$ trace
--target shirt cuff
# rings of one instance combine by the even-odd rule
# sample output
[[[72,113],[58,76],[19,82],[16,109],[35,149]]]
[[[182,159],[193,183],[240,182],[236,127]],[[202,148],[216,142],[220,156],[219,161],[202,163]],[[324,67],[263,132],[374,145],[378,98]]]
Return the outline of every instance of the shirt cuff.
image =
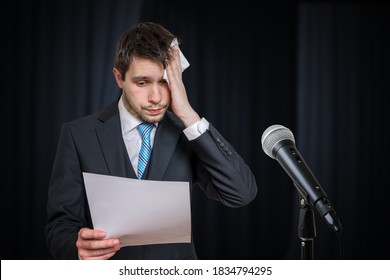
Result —
[[[183,131],[186,136],[190,141],[195,139],[201,135],[209,129],[209,122],[204,118],[201,119],[201,120],[195,123],[183,130]]]

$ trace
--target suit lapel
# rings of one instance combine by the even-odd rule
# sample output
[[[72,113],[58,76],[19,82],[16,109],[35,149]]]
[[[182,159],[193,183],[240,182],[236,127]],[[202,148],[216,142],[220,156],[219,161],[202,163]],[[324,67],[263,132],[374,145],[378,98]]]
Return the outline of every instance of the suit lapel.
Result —
[[[123,177],[127,177],[136,178],[135,173],[130,163],[125,147],[122,136],[119,114],[117,102],[114,102],[103,111],[97,118],[101,121],[101,125],[96,128],[96,132],[101,146],[102,152],[104,154],[110,175]]]
[[[172,120],[171,116],[168,111],[165,117],[158,127],[156,133],[151,157],[147,172],[147,179],[152,180],[162,180],[165,172],[167,168],[173,154],[177,146],[179,139],[182,134],[182,128],[180,126],[179,130],[177,126]]]

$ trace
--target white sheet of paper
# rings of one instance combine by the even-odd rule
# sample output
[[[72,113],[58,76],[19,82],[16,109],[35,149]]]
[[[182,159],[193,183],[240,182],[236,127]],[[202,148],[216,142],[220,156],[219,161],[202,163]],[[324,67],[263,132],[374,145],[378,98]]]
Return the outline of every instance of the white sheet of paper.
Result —
[[[122,246],[130,246],[152,244],[177,243],[189,243],[191,240],[191,212],[189,186],[189,182],[139,180],[120,177],[88,173],[83,172],[84,181],[94,229],[102,230],[106,232],[106,238],[119,238]]]

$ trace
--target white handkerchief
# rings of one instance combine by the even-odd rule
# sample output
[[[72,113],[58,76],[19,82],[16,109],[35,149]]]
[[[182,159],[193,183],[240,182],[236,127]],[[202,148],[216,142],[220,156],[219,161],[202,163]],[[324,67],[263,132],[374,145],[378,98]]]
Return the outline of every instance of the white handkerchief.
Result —
[[[180,60],[182,68],[182,72],[190,66],[189,62],[188,61],[183,54],[179,48],[180,56]],[[177,45],[175,46],[178,46],[178,42],[176,38],[172,41],[171,46]],[[164,79],[166,79],[169,83],[166,70],[164,70]]]

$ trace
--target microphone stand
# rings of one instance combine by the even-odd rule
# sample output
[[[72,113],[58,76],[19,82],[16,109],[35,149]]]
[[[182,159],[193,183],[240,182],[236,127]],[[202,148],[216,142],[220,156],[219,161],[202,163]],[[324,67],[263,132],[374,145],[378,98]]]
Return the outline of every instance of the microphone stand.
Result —
[[[305,199],[301,195],[300,200],[299,220],[298,229],[298,236],[301,240],[300,244],[301,246],[301,260],[314,260],[314,238],[316,235],[316,230],[314,213],[311,205],[308,204]]]

